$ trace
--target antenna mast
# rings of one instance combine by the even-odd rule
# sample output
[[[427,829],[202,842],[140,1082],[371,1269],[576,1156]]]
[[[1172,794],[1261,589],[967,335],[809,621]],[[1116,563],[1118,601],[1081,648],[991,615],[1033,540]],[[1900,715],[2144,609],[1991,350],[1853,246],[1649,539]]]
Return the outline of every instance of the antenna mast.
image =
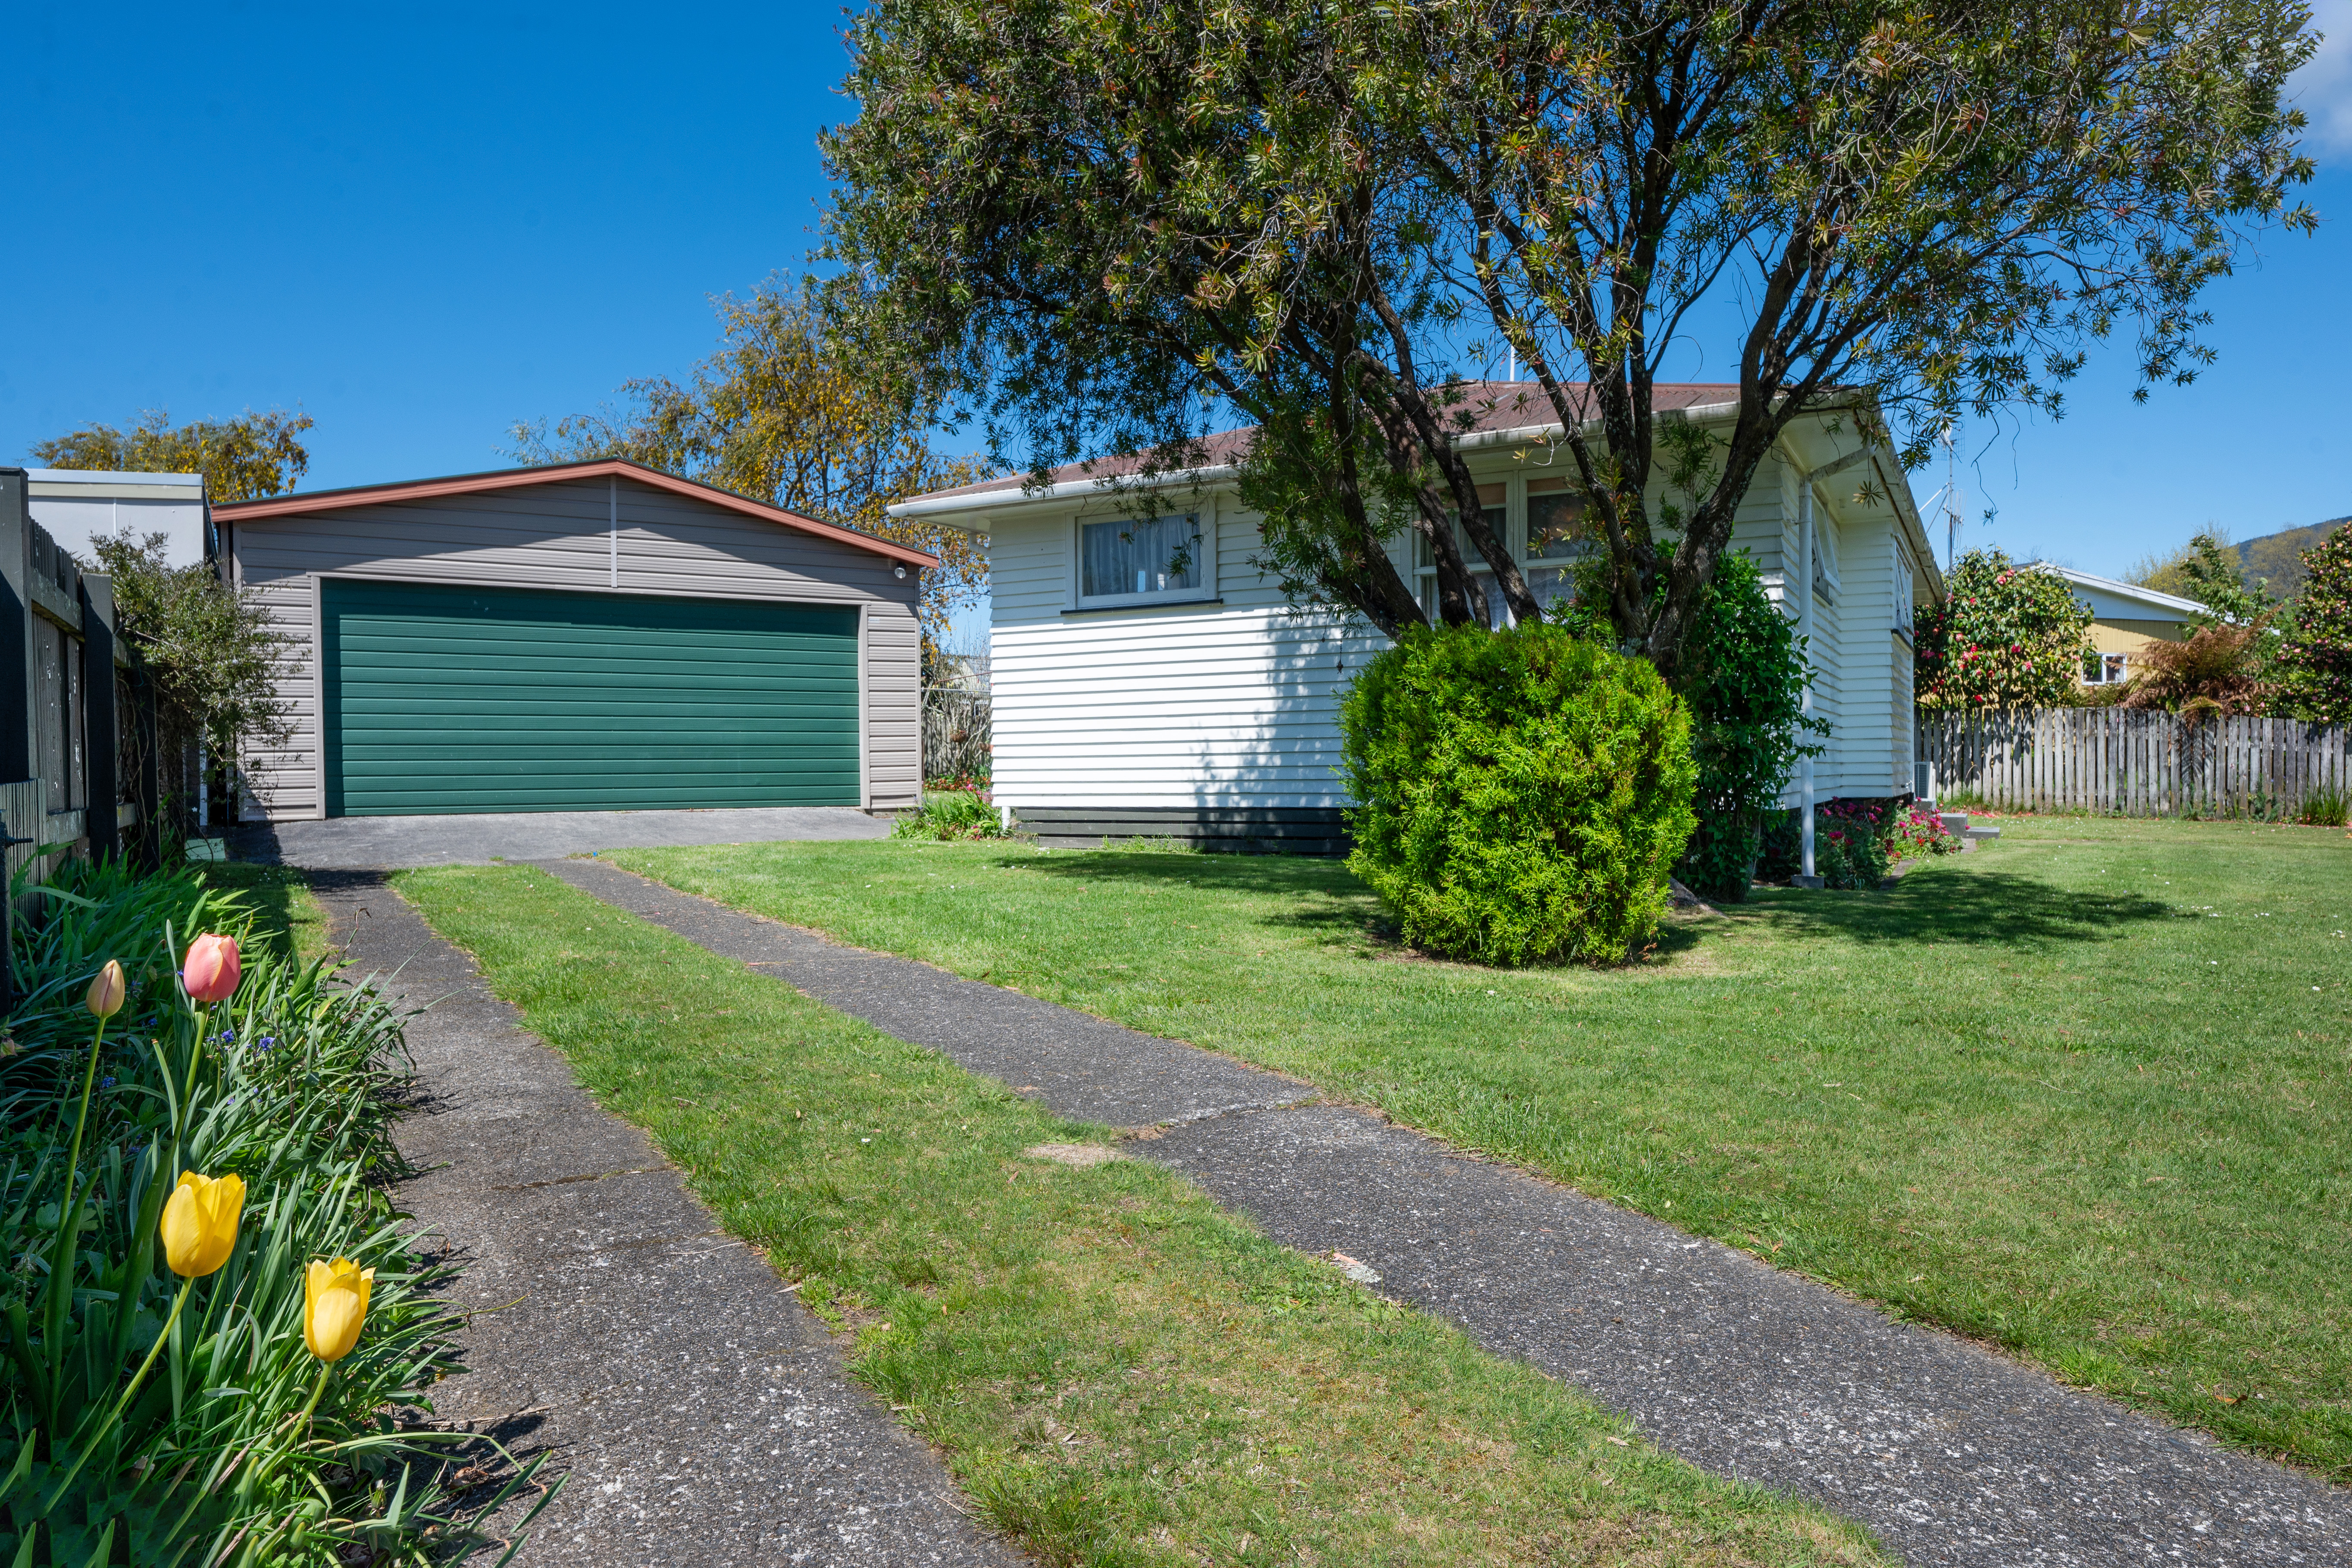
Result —
[[[1948,423],[1942,429],[1940,439],[1947,448],[1948,467],[1948,479],[1945,489],[1945,501],[1948,529],[1947,572],[1956,569],[1957,537],[1963,521],[1958,506],[1956,470],[1956,440],[1954,426]]]

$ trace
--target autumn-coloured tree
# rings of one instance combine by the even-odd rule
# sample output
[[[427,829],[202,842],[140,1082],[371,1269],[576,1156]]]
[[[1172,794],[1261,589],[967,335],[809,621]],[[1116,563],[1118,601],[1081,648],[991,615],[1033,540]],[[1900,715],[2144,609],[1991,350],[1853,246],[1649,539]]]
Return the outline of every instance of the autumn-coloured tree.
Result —
[[[215,505],[259,499],[289,491],[309,468],[309,455],[300,437],[315,424],[310,416],[250,411],[229,420],[199,420],[173,427],[165,410],[146,410],[128,430],[97,423],[34,445],[33,455],[53,468],[85,470],[203,474],[208,498]]]
[[[2120,705],[2126,708],[2173,711],[2193,719],[2207,713],[2226,715],[2254,714],[2269,711],[2276,694],[2264,674],[2272,636],[2267,612],[2242,623],[2214,621],[2199,626],[2188,638],[2178,642],[2156,641],[2132,657],[2139,670],[2129,682]]]
[[[713,301],[722,324],[721,347],[680,382],[666,377],[638,378],[623,387],[629,407],[513,426],[514,457],[534,464],[618,457],[937,554],[943,565],[926,574],[918,608],[929,646],[939,646],[954,609],[983,595],[988,581],[985,545],[972,535],[933,521],[892,520],[885,509],[906,496],[975,481],[994,471],[974,459],[940,457],[927,441],[934,403],[917,372],[883,346],[857,338],[858,313],[838,309],[841,289],[791,287],[772,279],[745,299],[729,295]]]
[[[2305,588],[2294,605],[2294,619],[2276,661],[2286,701],[2302,716],[2328,722],[2352,721],[2352,521],[2348,521],[2301,555],[2306,576]]]
[[[2016,563],[2000,550],[1976,550],[1964,554],[1948,578],[1948,598],[1920,613],[1916,629],[1916,701],[1921,708],[1962,710],[2026,709],[2063,705],[2074,692],[2091,644],[2086,635],[2093,612],[2076,600],[2066,580],[2028,563]]]

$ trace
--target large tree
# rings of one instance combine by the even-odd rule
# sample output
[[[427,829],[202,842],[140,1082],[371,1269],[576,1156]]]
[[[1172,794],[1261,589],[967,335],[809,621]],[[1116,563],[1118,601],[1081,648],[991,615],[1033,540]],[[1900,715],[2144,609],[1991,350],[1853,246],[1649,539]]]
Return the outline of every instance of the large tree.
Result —
[[[1266,514],[1266,556],[1296,595],[1348,605],[1391,632],[1426,617],[1383,548],[1401,526],[1417,529],[1437,570],[1436,617],[1470,620],[1476,564],[1523,619],[1538,601],[1484,512],[1455,439],[1495,395],[1460,373],[1509,345],[1533,377],[1521,426],[1557,420],[1589,533],[1605,548],[1607,614],[1619,639],[1672,673],[1744,494],[1790,421],[1829,410],[1857,436],[1892,435],[1910,457],[1957,415],[2027,405],[2052,411],[2090,343],[2130,331],[2144,382],[2187,381],[2206,360],[2198,295],[2263,224],[2311,225],[2286,193],[2310,175],[2280,88],[2312,48],[2300,0],[2113,0],[1978,5],[1808,0],[1264,0],[1246,8],[1188,0],[875,0],[850,25],[856,117],[824,142],[839,190],[829,247],[863,277],[880,330],[933,357],[986,424],[998,453],[1031,465],[1141,453],[1145,473],[1199,462],[1209,425],[1244,422],[1244,493]],[[1737,416],[1713,435],[1656,411],[1653,385],[1695,325],[1720,333],[1738,376]]]
[[[891,346],[857,336],[866,314],[842,306],[852,292],[845,286],[801,288],[771,281],[743,299],[727,295],[713,302],[722,323],[722,346],[680,382],[666,377],[639,378],[625,385],[627,408],[513,426],[514,457],[534,464],[618,456],[817,519],[867,532],[940,555],[943,566],[926,574],[918,608],[930,646],[936,648],[955,609],[986,591],[986,552],[973,535],[938,523],[890,519],[886,507],[905,496],[982,479],[993,471],[972,459],[941,458],[929,447],[927,422],[936,400],[926,394],[920,375]]]
[[[310,457],[301,437],[315,423],[310,416],[250,411],[227,420],[198,420],[174,426],[164,410],[147,410],[129,429],[94,423],[33,446],[34,456],[56,468],[203,474],[209,500],[219,504],[265,498],[290,490],[307,470]]]

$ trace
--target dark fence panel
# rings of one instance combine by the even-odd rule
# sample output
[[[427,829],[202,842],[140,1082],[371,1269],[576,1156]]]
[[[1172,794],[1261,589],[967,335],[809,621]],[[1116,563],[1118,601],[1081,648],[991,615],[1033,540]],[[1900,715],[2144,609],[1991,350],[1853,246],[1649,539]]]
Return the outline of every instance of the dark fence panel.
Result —
[[[2126,816],[2293,816],[2323,791],[2339,799],[2352,791],[2352,734],[2344,727],[2279,718],[2210,716],[2188,721],[2169,713],[2114,709],[2063,709],[1993,713],[1920,712],[1917,717],[1919,755],[1934,771],[1933,791],[1941,798],[1964,792],[1995,809],[2077,809]]]
[[[146,773],[152,773],[153,703],[131,647],[118,636],[111,584],[104,576],[83,574],[70,552],[59,547],[30,516],[27,473],[21,468],[0,468],[0,831],[10,887],[44,881],[65,855],[131,853],[147,867],[155,865],[152,793],[142,782],[141,767],[125,768],[125,733],[148,737]],[[0,1007],[15,1000],[5,965],[13,942],[5,922],[39,916],[42,896],[29,892],[23,900],[0,900]],[[126,689],[131,698],[128,720],[120,699]]]
[[[992,697],[988,692],[949,688],[925,688],[922,694],[923,772],[925,782],[965,780],[986,785],[992,777]]]

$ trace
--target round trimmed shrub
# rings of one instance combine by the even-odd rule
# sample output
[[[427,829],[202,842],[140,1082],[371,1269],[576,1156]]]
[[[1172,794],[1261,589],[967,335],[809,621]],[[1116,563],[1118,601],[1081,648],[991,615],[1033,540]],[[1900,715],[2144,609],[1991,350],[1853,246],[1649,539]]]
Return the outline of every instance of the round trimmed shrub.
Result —
[[[1667,876],[1693,832],[1694,767],[1687,710],[1647,662],[1621,657],[1556,625],[1530,625],[1497,634],[1474,627],[1414,628],[1366,666],[1343,704],[1342,728],[1355,847],[1349,864],[1396,913],[1408,942],[1449,955],[1507,967],[1560,959],[1614,963],[1652,935],[1667,903]]]

